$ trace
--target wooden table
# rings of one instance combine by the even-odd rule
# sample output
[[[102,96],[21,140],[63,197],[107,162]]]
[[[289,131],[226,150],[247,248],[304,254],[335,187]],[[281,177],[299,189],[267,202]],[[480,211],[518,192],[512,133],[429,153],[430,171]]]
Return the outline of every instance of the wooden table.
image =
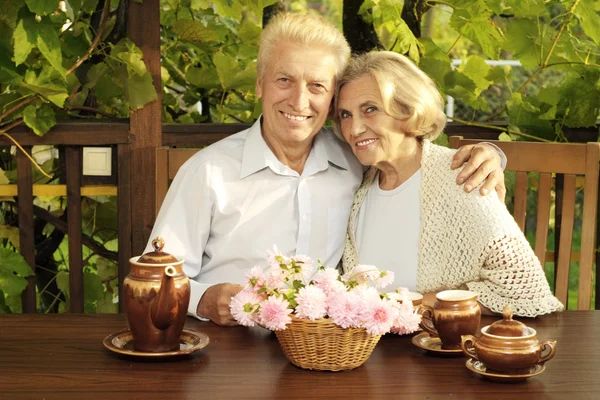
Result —
[[[466,358],[442,358],[429,355],[412,344],[410,336],[387,335],[382,338],[369,360],[362,367],[346,372],[318,372],[299,369],[286,360],[274,335],[260,328],[225,328],[188,318],[185,327],[202,331],[210,337],[211,343],[202,351],[180,358],[151,360],[120,356],[106,350],[101,343],[104,337],[127,326],[124,315],[22,315],[0,314],[0,400],[29,399],[63,400],[72,399],[149,399],[328,398],[351,398],[374,399],[411,398],[482,399],[499,398],[516,399],[521,398],[600,399],[600,311],[569,311],[524,322],[538,330],[538,338],[558,340],[557,355],[547,364],[545,372],[524,382],[508,384],[486,381],[465,368]],[[497,319],[485,317],[482,326]]]

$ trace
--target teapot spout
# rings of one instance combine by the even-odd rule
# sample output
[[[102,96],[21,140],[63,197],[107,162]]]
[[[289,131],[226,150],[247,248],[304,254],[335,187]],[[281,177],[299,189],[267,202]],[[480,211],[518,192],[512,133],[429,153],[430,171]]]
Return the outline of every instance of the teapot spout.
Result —
[[[176,269],[172,266],[167,266],[164,271],[159,292],[152,302],[151,311],[151,319],[153,324],[157,329],[164,330],[170,327],[175,320],[178,313],[178,303],[175,297],[176,293],[173,278],[176,274]]]

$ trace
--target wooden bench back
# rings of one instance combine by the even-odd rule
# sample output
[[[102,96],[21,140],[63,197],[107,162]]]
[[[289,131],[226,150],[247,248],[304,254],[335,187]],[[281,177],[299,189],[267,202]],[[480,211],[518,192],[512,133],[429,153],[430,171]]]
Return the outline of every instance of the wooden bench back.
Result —
[[[158,213],[166,196],[170,182],[173,180],[179,169],[188,159],[202,149],[196,148],[181,148],[159,147],[156,151],[156,187],[155,192],[156,200],[155,217]]]
[[[506,171],[515,171],[514,209],[513,215],[520,228],[525,232],[529,181],[528,172],[539,172],[537,203],[537,215],[534,251],[543,266],[547,262],[556,262],[555,271],[555,296],[567,306],[570,266],[571,262],[579,262],[578,309],[590,309],[592,296],[593,268],[595,253],[598,198],[598,184],[600,153],[600,143],[575,144],[490,141],[502,149],[507,157]],[[562,198],[558,198],[558,204],[562,203],[562,216],[555,221],[560,239],[558,246],[558,258],[547,246],[550,223],[550,210],[556,202],[553,198],[556,180],[555,174],[563,175],[564,179]],[[576,197],[578,183],[583,183],[584,188],[581,245],[580,252],[573,252],[573,233],[575,221]],[[463,145],[477,143],[481,140],[465,139],[459,136],[451,136],[450,147],[457,148]]]

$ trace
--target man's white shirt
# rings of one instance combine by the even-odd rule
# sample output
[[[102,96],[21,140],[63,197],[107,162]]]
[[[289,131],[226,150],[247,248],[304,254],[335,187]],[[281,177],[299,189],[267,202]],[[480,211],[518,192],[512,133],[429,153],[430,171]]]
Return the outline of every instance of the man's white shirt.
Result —
[[[155,223],[150,239],[160,236],[165,239],[165,251],[184,258],[184,271],[190,278],[192,291],[188,313],[196,317],[197,306],[207,287],[223,282],[242,283],[246,272],[255,265],[265,266],[267,250],[276,246],[283,255],[304,254],[315,260],[320,259],[325,265],[335,267],[341,258],[348,219],[354,193],[361,181],[363,168],[346,145],[325,129],[316,135],[311,152],[301,175],[283,164],[277,159],[262,137],[260,118],[252,127],[220,141],[197,153],[181,167],[170,188]],[[152,251],[150,243],[145,251]]]

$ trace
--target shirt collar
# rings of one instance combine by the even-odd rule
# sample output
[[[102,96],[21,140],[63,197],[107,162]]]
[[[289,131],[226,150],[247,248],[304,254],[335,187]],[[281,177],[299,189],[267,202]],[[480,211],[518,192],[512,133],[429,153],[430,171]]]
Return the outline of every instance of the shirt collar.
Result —
[[[245,141],[240,173],[240,180],[265,168],[270,168],[275,172],[281,175],[288,175],[293,171],[279,161],[268,146],[263,137],[261,128],[262,116],[249,128]],[[327,169],[330,163],[342,169],[349,170],[349,164],[343,149],[344,144],[339,141],[333,134],[325,129],[323,129],[316,136],[308,159],[305,168],[304,175],[311,175],[317,172]]]

